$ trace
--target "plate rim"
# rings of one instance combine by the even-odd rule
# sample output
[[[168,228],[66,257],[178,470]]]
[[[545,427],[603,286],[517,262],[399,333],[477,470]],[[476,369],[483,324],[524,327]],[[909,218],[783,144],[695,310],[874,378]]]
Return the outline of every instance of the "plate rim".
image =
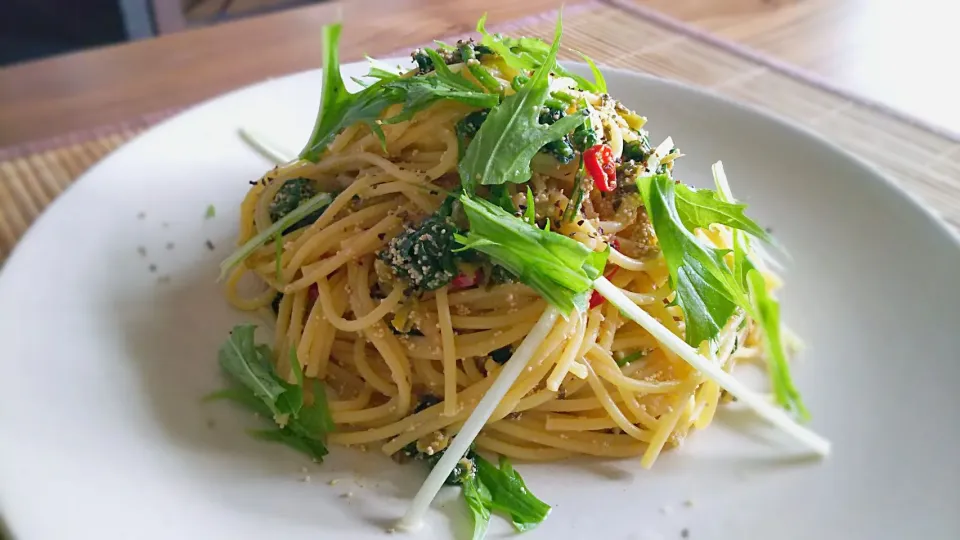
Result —
[[[753,120],[773,122],[778,129],[791,131],[818,145],[821,151],[831,151],[839,155],[850,164],[861,169],[872,178],[881,180],[884,185],[907,201],[924,216],[925,222],[940,230],[941,235],[956,248],[960,248],[960,232],[922,199],[864,159],[838,145],[812,129],[794,122],[772,111],[750,103],[738,101],[705,88],[640,72],[606,66],[600,66],[605,73],[615,73],[622,77],[640,79],[671,88],[691,92],[699,99],[716,100],[738,115],[749,115]],[[0,271],[0,292],[12,281],[11,275],[17,275],[28,268],[18,269],[23,263],[17,262],[23,257],[16,254],[23,252],[22,245],[36,236],[38,227],[42,229],[44,221],[49,219],[48,214],[67,203],[63,203],[64,198],[81,182],[90,182],[89,177],[95,177],[103,166],[119,152],[129,151],[128,146],[164,127],[168,122],[180,121],[182,116],[188,116],[199,108],[209,106],[221,99],[262,86],[268,86],[281,79],[301,76],[308,73],[320,73],[320,68],[293,73],[249,84],[217,95],[187,107],[138,134],[93,165],[73,182],[49,205],[45,208],[20,239]],[[0,516],[0,537],[4,531],[11,535],[16,521],[12,516]],[[364,65],[364,60],[343,65],[342,70]],[[578,62],[564,62],[569,66],[574,66],[580,69],[588,69],[586,64]],[[10,273],[11,262],[16,262],[17,274]],[[391,63],[399,57],[383,59]],[[943,246],[943,241],[937,244]]]

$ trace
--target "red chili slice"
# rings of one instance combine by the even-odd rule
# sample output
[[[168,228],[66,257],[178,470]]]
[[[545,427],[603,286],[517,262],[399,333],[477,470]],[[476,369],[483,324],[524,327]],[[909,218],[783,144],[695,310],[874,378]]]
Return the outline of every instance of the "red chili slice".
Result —
[[[476,285],[481,280],[482,274],[478,268],[472,275],[468,275],[461,272],[451,281],[451,289],[456,290],[470,287]]]
[[[616,188],[616,167],[613,156],[611,147],[605,144],[598,144],[584,151],[583,156],[585,167],[592,178],[597,188],[604,192],[610,192]]]
[[[603,303],[605,299],[600,293],[594,290],[591,295],[589,302],[589,309],[595,308]],[[604,277],[608,279],[612,278],[617,272],[619,270],[619,266],[614,265],[611,269],[604,274]],[[610,240],[610,245],[614,247],[619,247],[619,244],[616,239]]]
[[[589,302],[589,309],[592,309],[602,304],[606,300],[598,291],[594,290],[591,295]]]

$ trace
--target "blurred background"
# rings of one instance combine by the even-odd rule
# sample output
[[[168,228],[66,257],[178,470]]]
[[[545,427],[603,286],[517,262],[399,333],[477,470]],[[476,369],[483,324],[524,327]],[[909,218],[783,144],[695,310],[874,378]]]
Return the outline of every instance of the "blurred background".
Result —
[[[960,43],[955,27],[960,14],[960,2],[939,0],[0,0],[0,146],[138,117],[146,113],[182,107],[258,80],[320,66],[317,32],[322,24],[340,18],[346,25],[343,61],[354,61],[366,54],[383,55],[436,38],[462,35],[472,31],[477,17],[486,12],[492,25],[539,17],[564,4],[568,12],[614,10],[645,20],[666,31],[630,36],[628,47],[613,46],[615,36],[602,36],[604,29],[616,26],[617,20],[601,22],[596,43],[611,47],[603,50],[607,65],[636,68],[623,58],[641,55],[649,65],[642,69],[707,85],[711,74],[729,65],[713,65],[704,57],[704,71],[679,57],[690,48],[676,40],[673,31],[739,58],[745,58],[818,86],[903,113],[936,129],[960,137],[960,108],[955,97],[960,86],[952,76],[953,55]],[[739,82],[755,76],[757,71],[745,70]]]
[[[191,28],[205,26],[309,4],[321,3],[326,0],[2,0],[0,4],[0,66],[80,50],[91,47],[147,38]]]

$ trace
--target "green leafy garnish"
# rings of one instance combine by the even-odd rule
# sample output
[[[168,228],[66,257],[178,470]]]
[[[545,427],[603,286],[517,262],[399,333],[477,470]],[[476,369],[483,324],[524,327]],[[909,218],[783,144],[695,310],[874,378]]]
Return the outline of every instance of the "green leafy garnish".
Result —
[[[436,102],[443,99],[457,101],[478,108],[488,108],[496,106],[499,102],[499,95],[487,93],[470,88],[470,83],[458,75],[449,73],[463,80],[468,86],[464,87],[459,85],[452,84],[451,80],[443,76],[437,71],[438,75],[434,76],[429,75],[396,80],[383,85],[386,92],[394,91],[403,96],[404,107],[400,113],[383,121],[386,124],[397,123],[408,120],[415,114],[425,109]]]
[[[677,208],[676,183],[666,175],[637,178],[637,184],[668,267],[671,287],[676,291],[676,303],[683,310],[686,326],[686,342],[696,348],[705,340],[713,341],[726,323],[733,315],[737,307],[748,305],[746,294],[723,259],[727,252],[709,246],[695,237],[693,233],[685,227]]]
[[[494,185],[490,187],[490,193],[488,200],[499,206],[507,212],[513,214],[517,211],[506,185]]]
[[[402,74],[399,67],[390,66],[375,59],[369,56],[365,56],[369,66],[369,71],[364,78],[389,81],[399,78]]]
[[[339,23],[323,27],[324,58],[323,85],[320,109],[309,141],[300,154],[300,158],[316,162],[333,139],[347,127],[360,123],[367,125],[385,147],[386,142],[380,123],[395,123],[407,120],[415,114],[441,99],[451,99],[482,108],[491,107],[499,103],[499,96],[482,92],[466,79],[451,72],[434,50],[426,50],[435,63],[437,76],[403,78],[390,68],[373,63],[366,78],[375,80],[359,92],[352,94],[348,92],[341,75],[338,54],[338,43],[342,27]],[[387,108],[402,102],[404,107],[400,114],[389,119],[381,121],[381,117]]]
[[[464,194],[459,197],[471,227],[466,236],[458,234],[455,238],[467,249],[473,249],[489,255],[496,264],[502,266],[564,313],[568,314],[575,308],[584,309],[594,279],[602,274],[609,251],[595,252],[581,243],[563,235],[543,230],[507,212],[493,203]]]
[[[481,87],[458,73],[454,73],[445,62],[443,58],[433,49],[428,48],[423,50],[428,56],[434,65],[435,76],[450,86],[465,91],[482,91]]]
[[[733,231],[733,273],[738,282],[748,293],[751,305],[751,315],[755,323],[759,326],[766,354],[771,385],[777,403],[786,409],[794,412],[803,420],[809,420],[809,414],[792,380],[781,333],[780,312],[779,302],[767,289],[763,275],[750,258],[750,239],[746,234],[750,230],[744,229]],[[722,167],[719,163],[714,165],[714,173],[718,188],[717,198],[728,203],[734,203]]]
[[[741,308],[760,326],[767,352],[772,385],[778,404],[806,419],[808,414],[791,379],[781,336],[778,302],[767,291],[763,276],[751,261],[748,234],[772,244],[773,240],[765,230],[744,214],[745,205],[737,203],[725,194],[707,190],[698,190],[675,182],[666,175],[637,178],[637,184],[668,267],[671,285],[676,292],[675,302],[684,312],[687,343],[697,348],[704,340],[713,341],[732,316]],[[733,260],[732,269],[724,259],[729,250],[720,250],[707,245],[693,234],[696,229],[709,227],[713,223],[733,228]]]
[[[510,516],[515,527],[520,532],[527,531],[535,527],[545,519],[552,508],[532,494],[526,486],[521,477],[514,469],[506,457],[500,457],[500,469],[477,454],[475,458],[476,468],[476,478],[490,494],[489,505],[491,510],[502,512]]]
[[[539,123],[540,110],[549,95],[549,74],[556,64],[556,56],[560,41],[562,25],[558,18],[553,45],[543,62],[537,70],[518,92],[505,98],[501,104],[490,111],[474,138],[470,142],[459,166],[461,182],[467,192],[472,192],[477,184],[525,183],[531,176],[530,161],[545,144],[561,138],[584,122],[585,116],[581,114],[573,114],[560,119],[551,125],[543,125]]]
[[[277,375],[273,367],[272,354],[268,346],[256,344],[254,339],[255,325],[244,324],[234,327],[228,340],[221,346],[218,357],[221,367],[234,383],[234,387],[212,394],[206,400],[227,399],[236,402],[261,415],[272,417],[277,426],[271,429],[250,431],[251,435],[259,439],[281,442],[319,461],[327,454],[325,435],[335,429],[327,404],[326,395],[322,384],[316,380],[312,381],[313,402],[307,404],[304,399],[304,377],[294,349],[290,351],[290,361],[295,377],[295,383],[291,384]]]
[[[214,218],[216,214],[216,210],[214,205],[210,204],[207,208],[205,214],[205,218],[208,219]]]
[[[796,413],[804,420],[809,419],[809,414],[802,401],[801,397],[792,380],[781,336],[780,311],[779,304],[768,292],[764,278],[760,271],[751,267],[746,273],[747,284],[754,310],[754,321],[760,326],[768,358],[768,367],[776,400],[781,406]]]
[[[515,528],[521,532],[531,530],[541,523],[549,514],[551,507],[532,494],[526,486],[521,476],[514,470],[507,457],[500,457],[500,468],[476,454],[473,458],[475,465],[475,474],[463,481],[462,492],[474,522],[473,540],[481,540],[485,535],[491,514],[495,511],[509,516]]]
[[[324,59],[321,104],[313,130],[308,142],[300,154],[300,158],[314,162],[318,161],[323,152],[336,136],[346,128],[357,123],[365,123],[385,145],[385,140],[382,130],[376,122],[387,107],[403,101],[403,95],[384,91],[383,84],[390,78],[383,78],[356,94],[349,93],[341,76],[338,51],[338,43],[342,27],[340,23],[332,25],[325,25],[323,29]]]
[[[490,74],[483,65],[480,64],[477,58],[476,52],[471,42],[462,42],[458,48],[463,62],[468,70],[486,90],[495,93],[499,93],[502,89],[500,82]]]
[[[546,63],[550,54],[551,46],[537,38],[527,37],[513,38],[487,32],[485,28],[486,14],[478,21],[476,29],[482,36],[481,43],[493,50],[511,67],[518,70],[534,70]],[[578,53],[588,64],[593,72],[596,82],[592,82],[581,76],[571,72],[558,63],[552,69],[558,76],[572,78],[581,89],[596,93],[603,93],[607,91],[605,79],[593,61],[582,53]]]
[[[271,360],[272,354],[268,346],[255,344],[254,337],[255,325],[238,325],[231,331],[230,338],[221,346],[218,357],[221,368],[256,397],[260,399],[273,415],[282,414],[276,404],[280,397],[286,390],[284,384],[280,382],[274,371]]]
[[[475,476],[462,482],[462,494],[472,517],[474,525],[472,540],[482,540],[485,536],[491,515],[492,499],[489,491],[482,482],[478,481]]]
[[[485,28],[486,14],[484,14],[478,21],[476,29],[481,35],[481,44],[490,48],[499,56],[511,67],[518,70],[532,70],[537,68],[543,62],[538,62],[529,52],[521,50],[515,51],[504,41],[511,38],[505,38],[498,34],[489,34]],[[542,44],[543,55],[544,59],[549,53],[550,47],[540,40],[533,38],[521,38],[531,40],[536,43],[539,50]]]
[[[768,243],[773,243],[772,237],[761,227],[744,213],[746,204],[733,203],[722,200],[717,192],[709,189],[697,189],[678,183],[675,188],[676,206],[679,217],[684,226],[690,231],[699,228],[706,228],[713,224],[718,224],[744,231]]]
[[[605,78],[600,70],[594,61],[584,53],[577,51],[577,52],[590,68],[595,81],[592,85],[593,86],[592,91],[602,93],[607,93],[607,87]]]
[[[332,196],[327,193],[319,193],[306,201],[295,209],[276,221],[269,227],[252,238],[241,246],[233,253],[221,262],[220,267],[221,271],[219,279],[223,279],[229,271],[242,262],[255,251],[273,238],[315,211],[327,206],[332,202]]]

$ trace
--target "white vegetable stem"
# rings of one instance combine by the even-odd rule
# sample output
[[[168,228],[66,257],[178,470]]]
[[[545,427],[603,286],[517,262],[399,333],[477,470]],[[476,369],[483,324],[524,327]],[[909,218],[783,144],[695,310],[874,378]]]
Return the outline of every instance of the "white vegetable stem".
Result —
[[[414,498],[408,511],[398,523],[397,528],[405,530],[417,530],[422,524],[422,519],[446,479],[460,460],[510,388],[526,367],[540,345],[545,340],[560,314],[556,308],[550,306],[544,312],[536,324],[524,339],[500,372],[496,380],[484,395],[449,446],[442,457],[432,470]]]
[[[627,316],[646,330],[659,342],[732,395],[755,411],[759,415],[787,433],[820,455],[825,456],[830,453],[831,443],[824,438],[798,424],[782,410],[772,405],[721,368],[718,364],[711,362],[661,324],[657,320],[635,304],[614,285],[604,277],[600,277],[594,283],[595,290],[617,307]]]
[[[238,136],[253,149],[264,157],[278,165],[286,164],[294,158],[289,157],[291,153],[283,150],[266,139],[262,134],[256,133],[249,129],[242,127],[238,129]]]

